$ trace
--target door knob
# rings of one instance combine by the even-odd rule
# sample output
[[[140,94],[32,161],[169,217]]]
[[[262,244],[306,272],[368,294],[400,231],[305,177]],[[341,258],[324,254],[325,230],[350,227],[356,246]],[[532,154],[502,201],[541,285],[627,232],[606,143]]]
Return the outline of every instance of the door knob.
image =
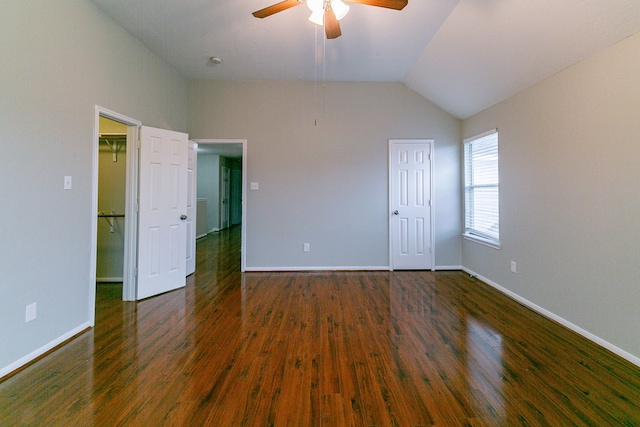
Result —
[[[180,220],[185,221],[187,218],[187,216],[185,215],[181,215],[180,218]]]
[[[395,215],[399,215],[399,211],[398,210],[394,210],[393,213]]]

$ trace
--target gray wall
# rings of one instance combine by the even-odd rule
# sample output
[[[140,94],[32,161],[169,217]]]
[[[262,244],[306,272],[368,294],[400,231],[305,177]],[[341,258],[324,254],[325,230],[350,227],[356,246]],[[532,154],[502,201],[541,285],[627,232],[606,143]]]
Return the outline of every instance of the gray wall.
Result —
[[[463,266],[628,353],[640,358],[640,238],[640,54],[640,33],[616,45],[534,86],[511,98],[464,121],[464,137],[497,127],[499,131],[501,197],[501,250],[496,250],[467,241],[463,241]],[[510,260],[517,261],[517,275],[510,272]]]
[[[89,310],[94,278],[90,276],[92,205],[92,163],[95,104],[142,121],[146,125],[186,131],[186,82],[171,68],[86,0],[26,1],[3,1],[0,10],[0,142],[2,149],[0,166],[0,271],[0,374],[20,360],[88,323],[91,315]],[[25,324],[25,307],[37,301],[37,320]],[[73,190],[63,190],[64,175],[73,176]]]
[[[435,230],[437,266],[460,266],[460,154],[461,122],[426,100],[400,83],[333,83],[295,82],[236,82],[190,81],[188,85],[188,130],[192,139],[221,138],[248,139],[248,182],[259,182],[260,190],[247,190],[247,268],[385,267],[389,265],[388,242],[388,139],[393,138],[433,138],[435,142]],[[310,252],[302,252],[304,241],[311,244]]]

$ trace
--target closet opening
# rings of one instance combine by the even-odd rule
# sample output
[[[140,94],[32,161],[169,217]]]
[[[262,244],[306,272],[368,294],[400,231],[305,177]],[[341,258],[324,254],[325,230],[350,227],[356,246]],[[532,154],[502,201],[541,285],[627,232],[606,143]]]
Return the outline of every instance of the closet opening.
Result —
[[[124,279],[125,241],[125,214],[127,163],[127,125],[100,115],[99,122],[98,149],[98,192],[96,274],[96,285],[109,284],[115,287],[122,287]]]
[[[96,299],[98,287],[116,295],[124,301],[134,301],[136,296],[137,238],[138,157],[137,143],[141,122],[118,113],[96,105],[94,119],[92,174],[92,235],[90,275],[89,277],[91,325],[95,325]]]

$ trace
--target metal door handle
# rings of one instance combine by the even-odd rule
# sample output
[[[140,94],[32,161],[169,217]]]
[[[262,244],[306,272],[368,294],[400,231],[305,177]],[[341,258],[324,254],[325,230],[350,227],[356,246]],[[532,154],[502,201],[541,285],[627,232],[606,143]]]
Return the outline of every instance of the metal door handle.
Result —
[[[187,218],[187,216],[185,215],[181,215],[180,218],[180,220],[185,221]]]
[[[399,215],[399,211],[398,210],[394,210],[396,211],[393,211],[394,216],[395,215]]]

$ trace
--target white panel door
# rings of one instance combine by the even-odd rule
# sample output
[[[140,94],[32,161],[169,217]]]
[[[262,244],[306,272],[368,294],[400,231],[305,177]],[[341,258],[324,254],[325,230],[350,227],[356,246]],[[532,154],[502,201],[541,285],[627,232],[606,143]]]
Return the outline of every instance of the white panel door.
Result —
[[[141,131],[141,143],[139,159],[139,189],[138,266],[137,295],[138,300],[185,286],[186,255],[187,175],[188,135],[181,133],[162,129],[158,129],[142,126]]]
[[[391,269],[409,269],[430,270],[434,268],[431,197],[432,185],[432,144],[430,140],[390,140],[390,228],[391,262]]]
[[[189,140],[188,145],[187,178],[187,207],[186,234],[187,238],[186,253],[186,276],[195,272],[196,248],[196,237],[197,205],[196,201],[197,189],[197,144]]]

